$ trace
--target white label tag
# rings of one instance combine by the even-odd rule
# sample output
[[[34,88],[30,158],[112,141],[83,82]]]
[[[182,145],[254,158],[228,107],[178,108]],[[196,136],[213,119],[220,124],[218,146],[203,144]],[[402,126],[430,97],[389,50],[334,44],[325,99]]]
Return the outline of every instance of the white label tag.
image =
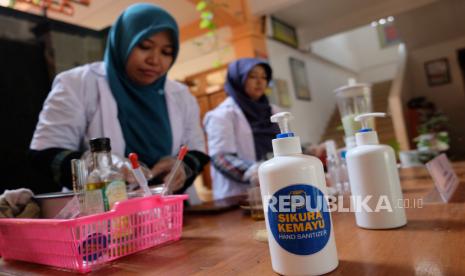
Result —
[[[84,213],[86,215],[101,213],[105,211],[104,208],[104,203],[103,198],[102,189],[97,189],[95,190],[90,190],[85,192],[84,197],[85,210]]]
[[[441,154],[426,164],[428,170],[434,181],[434,183],[440,195],[444,202],[449,202],[457,188],[459,184],[459,180],[456,174],[453,169],[451,164],[449,160],[445,154]]]

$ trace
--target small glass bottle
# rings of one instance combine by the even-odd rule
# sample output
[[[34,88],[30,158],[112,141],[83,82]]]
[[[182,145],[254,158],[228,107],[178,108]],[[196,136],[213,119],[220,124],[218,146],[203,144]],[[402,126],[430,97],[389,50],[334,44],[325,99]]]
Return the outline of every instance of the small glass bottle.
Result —
[[[92,194],[92,191],[100,191],[103,204],[103,211],[109,211],[116,202],[125,200],[127,199],[126,186],[124,180],[123,175],[113,167],[111,153],[110,138],[96,138],[91,140],[90,141],[90,147],[92,155],[93,168],[87,177],[86,186],[86,206],[89,206],[88,201],[88,193]],[[97,202],[90,202],[91,209],[99,209],[101,204],[97,198]],[[96,193],[92,197],[98,198]]]

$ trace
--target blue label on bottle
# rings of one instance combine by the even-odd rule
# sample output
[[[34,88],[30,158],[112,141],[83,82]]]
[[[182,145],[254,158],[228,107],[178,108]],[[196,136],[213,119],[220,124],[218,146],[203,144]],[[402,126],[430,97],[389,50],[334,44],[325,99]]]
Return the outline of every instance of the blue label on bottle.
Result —
[[[277,191],[269,201],[268,208],[268,218],[270,229],[276,242],[284,249],[291,253],[299,255],[309,255],[318,252],[324,248],[330,238],[331,228],[330,214],[326,200],[323,193],[317,188],[310,185],[296,184],[284,188]]]

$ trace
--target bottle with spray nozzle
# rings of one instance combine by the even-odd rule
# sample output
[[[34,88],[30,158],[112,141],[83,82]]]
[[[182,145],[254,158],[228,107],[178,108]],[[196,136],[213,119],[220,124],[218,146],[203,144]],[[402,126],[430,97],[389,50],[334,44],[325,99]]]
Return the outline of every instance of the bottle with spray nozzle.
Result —
[[[379,144],[377,132],[368,127],[368,120],[377,117],[385,117],[386,113],[367,113],[356,116],[355,120],[362,123],[362,127],[356,135],[356,147],[349,150],[346,155],[347,164],[352,196],[355,204],[355,210],[356,222],[359,227],[371,229],[384,229],[400,227],[407,223],[405,211],[402,205],[403,199],[402,194],[394,150],[390,146]],[[364,202],[367,204],[360,204]]]
[[[290,131],[288,122],[294,118],[289,112],[281,112],[272,116],[271,121],[279,125],[281,132],[276,138],[272,140],[274,158],[263,163],[259,168],[259,177],[267,229],[269,234],[268,238],[273,270],[281,275],[315,275],[327,273],[335,269],[338,265],[338,260],[331,217],[326,199],[326,184],[322,162],[317,158],[302,154],[300,138]]]

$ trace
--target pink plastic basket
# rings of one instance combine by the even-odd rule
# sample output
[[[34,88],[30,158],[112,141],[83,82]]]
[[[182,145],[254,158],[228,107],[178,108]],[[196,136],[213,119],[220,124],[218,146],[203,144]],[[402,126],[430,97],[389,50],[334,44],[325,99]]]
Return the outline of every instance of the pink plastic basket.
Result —
[[[0,219],[0,254],[6,260],[19,260],[43,264],[76,271],[83,273],[89,272],[108,262],[139,251],[171,241],[179,240],[182,232],[182,222],[183,200],[187,199],[188,195],[182,195],[163,197],[157,195],[149,197],[132,199],[115,204],[114,208],[108,212],[67,220],[45,219]]]

